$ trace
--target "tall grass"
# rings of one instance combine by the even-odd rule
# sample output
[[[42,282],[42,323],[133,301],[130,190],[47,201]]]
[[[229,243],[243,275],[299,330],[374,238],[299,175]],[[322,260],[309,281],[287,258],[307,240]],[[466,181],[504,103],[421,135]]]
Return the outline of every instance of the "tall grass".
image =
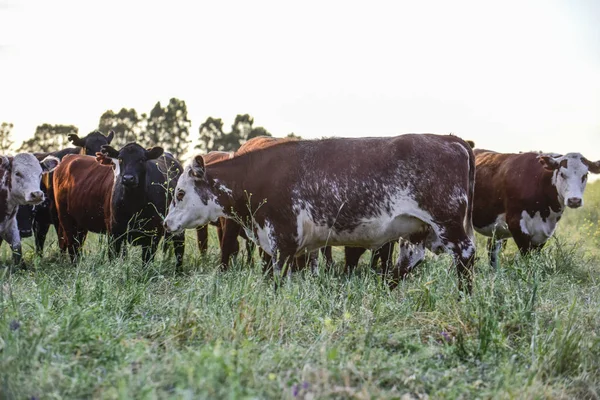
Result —
[[[297,273],[278,289],[255,268],[238,261],[225,273],[219,272],[215,237],[211,237],[210,254],[201,257],[191,236],[187,239],[185,274],[174,274],[174,260],[161,257],[146,269],[141,266],[139,249],[132,250],[124,260],[106,261],[104,239],[91,236],[81,262],[73,267],[53,245],[44,259],[35,258],[28,238],[25,245],[28,270],[0,277],[0,399],[40,398],[282,398],[287,399],[350,398],[597,398],[600,391],[600,302],[597,219],[600,196],[600,182],[589,185],[584,209],[566,213],[557,235],[541,253],[524,258],[510,245],[501,257],[499,270],[494,273],[487,265],[483,246],[479,246],[473,295],[460,299],[455,271],[448,257],[428,256],[417,272],[392,292],[382,285],[378,276],[364,266],[351,277],[322,267],[317,274]],[[5,263],[11,258],[5,245],[0,252]],[[343,263],[339,250],[335,253],[337,264]]]

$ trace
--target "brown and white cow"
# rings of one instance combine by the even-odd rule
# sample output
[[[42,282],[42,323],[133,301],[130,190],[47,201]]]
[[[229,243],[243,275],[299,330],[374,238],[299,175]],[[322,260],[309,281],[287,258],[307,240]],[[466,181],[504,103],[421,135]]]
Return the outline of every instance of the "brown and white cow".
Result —
[[[40,161],[31,153],[19,153],[12,157],[0,156],[0,237],[10,245],[13,253],[13,260],[16,265],[21,263],[21,240],[16,216],[20,205],[36,205],[42,203],[46,197],[40,188],[40,182],[43,174],[50,172],[57,167],[60,161],[56,157],[48,156]]]
[[[435,251],[449,251],[454,255],[460,278],[470,277],[475,251],[472,233],[471,210],[474,185],[474,158],[471,147],[458,137],[450,135],[411,134],[387,138],[335,138],[319,140],[290,141],[244,154],[207,166],[201,156],[196,156],[178,180],[175,197],[165,222],[166,229],[175,232],[205,224],[220,217],[241,219],[247,224],[249,236],[255,239],[265,252],[275,257],[275,272],[279,273],[286,260],[327,245],[348,245],[375,249],[390,241],[403,237]],[[412,256],[401,253],[400,260],[414,261]]]
[[[474,151],[476,158],[476,181],[473,220],[476,231],[491,238],[488,242],[491,265],[497,267],[497,256],[504,239],[513,238],[521,253],[525,254],[534,249],[540,249],[553,234],[565,208],[577,208],[583,206],[583,196],[587,181],[588,173],[600,173],[600,161],[592,162],[578,153],[569,153],[565,155],[536,153],[532,152],[515,154],[501,153],[478,149]]]

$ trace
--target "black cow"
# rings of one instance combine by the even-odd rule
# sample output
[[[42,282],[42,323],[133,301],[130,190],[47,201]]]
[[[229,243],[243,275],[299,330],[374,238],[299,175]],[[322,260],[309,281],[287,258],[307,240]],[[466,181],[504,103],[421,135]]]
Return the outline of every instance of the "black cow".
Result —
[[[30,237],[33,233],[35,240],[35,246],[37,254],[41,256],[43,251],[47,234],[51,225],[54,225],[57,233],[59,232],[58,226],[58,220],[54,204],[54,199],[52,185],[52,173],[44,176],[40,186],[45,195],[45,201],[38,205],[23,205],[18,208],[17,221],[21,237]],[[101,150],[102,145],[110,144],[115,135],[112,129],[106,137],[99,131],[92,132],[83,138],[81,138],[76,134],[68,134],[68,140],[78,147],[68,148],[48,153],[34,153],[37,159],[41,160],[49,155],[56,157],[61,161],[66,155],[73,154],[77,154],[94,155]]]
[[[67,156],[60,165],[64,166],[54,172],[55,202],[62,235],[59,241],[60,249],[68,251],[74,261],[88,232],[107,233],[111,236],[113,254],[119,253],[125,240],[133,244],[142,246],[144,264],[149,262],[155,254],[159,242],[164,233],[162,222],[182,167],[169,153],[163,153],[163,148],[157,147],[147,150],[135,143],[129,143],[119,151],[105,144],[95,158],[79,155]],[[184,234],[173,236],[178,269],[182,264],[184,249]]]

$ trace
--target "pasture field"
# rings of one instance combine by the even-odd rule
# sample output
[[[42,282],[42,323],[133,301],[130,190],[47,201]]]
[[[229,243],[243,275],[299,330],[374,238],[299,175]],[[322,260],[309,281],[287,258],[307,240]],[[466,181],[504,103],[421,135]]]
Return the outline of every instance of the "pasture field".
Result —
[[[226,273],[217,271],[218,250],[213,235],[209,255],[200,257],[191,231],[188,235],[184,275],[174,274],[174,260],[159,253],[155,264],[142,269],[139,249],[132,250],[124,260],[107,261],[105,239],[91,234],[81,263],[73,267],[58,250],[54,235],[44,258],[35,257],[31,238],[24,241],[25,259],[29,268],[8,276],[0,269],[0,399],[107,398],[244,399],[248,398],[303,399],[340,398],[416,399],[437,398],[599,398],[600,388],[600,181],[588,186],[583,210],[567,210],[556,235],[540,254],[519,258],[512,242],[502,254],[500,268],[496,273],[488,267],[483,238],[479,237],[474,294],[459,300],[456,274],[448,257],[429,256],[416,272],[393,292],[382,286],[379,277],[364,265],[351,277],[321,267],[317,274],[306,272],[293,275],[277,292],[257,268],[239,262]],[[0,249],[2,263],[11,259],[7,244]],[[337,265],[344,263],[341,251],[335,251]]]

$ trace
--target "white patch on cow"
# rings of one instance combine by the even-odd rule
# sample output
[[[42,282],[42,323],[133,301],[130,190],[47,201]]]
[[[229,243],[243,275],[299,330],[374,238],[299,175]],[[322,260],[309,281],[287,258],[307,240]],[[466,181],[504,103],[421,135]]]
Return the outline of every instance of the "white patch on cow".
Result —
[[[431,215],[420,207],[407,190],[395,190],[396,193],[391,195],[391,203],[390,212],[386,212],[383,203],[381,209],[374,213],[375,217],[365,217],[357,221],[358,226],[351,231],[337,231],[314,221],[311,216],[312,204],[305,200],[296,200],[293,209],[296,214],[298,254],[305,250],[312,251],[327,245],[349,245],[375,249],[392,240],[426,230],[429,225],[436,230],[438,238],[442,232],[433,221]]]
[[[511,234],[508,228],[506,221],[506,213],[501,213],[503,214],[498,215],[495,221],[491,224],[482,228],[475,227],[476,231],[481,234],[490,237],[494,237],[500,239],[510,238]]]
[[[253,234],[252,237],[257,244],[268,254],[271,256],[274,256],[277,247],[275,241],[275,234],[273,226],[268,220],[265,220],[263,228],[258,225],[260,224],[256,224],[256,239]]]
[[[205,204],[196,190],[195,179],[189,175],[190,166],[187,166],[179,179],[173,196],[176,198],[180,189],[186,193],[181,201],[174,200],[169,207],[169,211],[165,221],[165,225],[169,231],[178,232],[184,229],[189,229],[204,225],[210,222],[215,221],[220,217],[225,216],[224,208],[218,203],[215,195],[207,188],[205,194],[208,199],[208,204]]]
[[[219,180],[215,179],[215,185],[218,190],[229,195],[232,195],[232,190],[227,187],[221,182]]]
[[[562,212],[554,212],[550,209],[550,215],[544,220],[541,216],[540,212],[537,211],[532,218],[527,211],[523,211],[521,214],[520,226],[523,233],[527,235],[531,238],[531,242],[535,245],[539,245],[543,244],[553,235],[559,218],[562,214]]]

